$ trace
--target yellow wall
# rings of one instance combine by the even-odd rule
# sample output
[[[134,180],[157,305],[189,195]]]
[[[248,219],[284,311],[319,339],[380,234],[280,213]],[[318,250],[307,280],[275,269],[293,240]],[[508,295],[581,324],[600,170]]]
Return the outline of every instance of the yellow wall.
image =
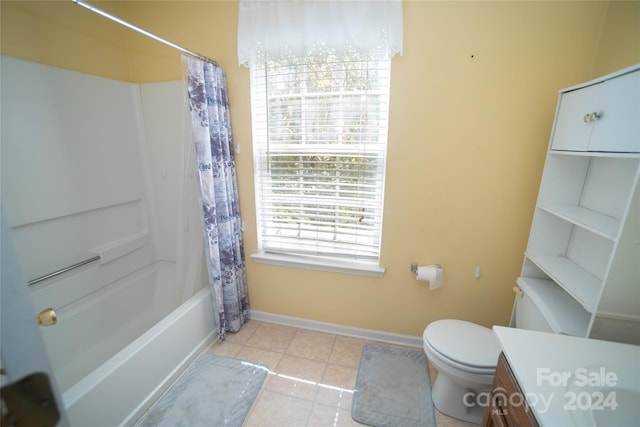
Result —
[[[98,17],[93,17],[91,13],[68,1],[4,1],[0,1],[0,18],[1,50],[2,54],[36,62],[130,82],[132,76],[130,64],[125,49],[130,31],[124,29],[120,30],[117,26]]]
[[[379,279],[255,264],[248,255],[257,251],[248,70],[236,64],[237,1],[126,1],[95,4],[178,44],[218,60],[227,73],[235,141],[242,147],[238,165],[251,302],[253,309],[345,325],[419,336],[428,322],[445,317],[467,319],[487,326],[508,323],[513,297],[512,289],[521,267],[559,89],[640,61],[640,2],[460,2],[404,1],[404,55],[393,59],[388,159],[382,254],[382,264],[388,271]],[[69,2],[17,2],[2,1],[2,54],[134,82],[159,81],[181,78],[180,54],[110,24]],[[432,292],[412,277],[409,262],[442,264],[445,270],[445,287]],[[473,278],[476,265],[483,269],[480,280]]]
[[[592,73],[593,77],[601,76],[633,64],[640,61],[640,1],[612,1],[609,5],[593,67]]]

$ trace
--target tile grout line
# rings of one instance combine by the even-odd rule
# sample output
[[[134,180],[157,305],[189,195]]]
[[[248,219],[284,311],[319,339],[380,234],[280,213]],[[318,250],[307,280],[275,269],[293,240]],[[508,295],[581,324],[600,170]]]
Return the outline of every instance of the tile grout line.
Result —
[[[288,353],[296,335],[302,331],[309,331],[309,329],[283,325],[295,331],[290,335],[283,350],[274,351],[273,348],[266,348],[249,344],[251,339],[263,325],[274,323],[257,320],[258,325],[241,341],[228,341],[236,347],[233,357],[239,358],[243,350],[251,349],[278,354],[278,360],[274,367],[274,373],[284,356],[299,358],[310,362],[323,363],[321,382],[324,380],[330,365],[347,369],[356,369],[347,357],[334,357],[339,337],[352,338],[358,341],[361,353],[362,346],[369,343],[381,345],[387,345],[415,350],[417,348],[399,344],[394,344],[386,342],[321,331],[314,331],[332,336],[331,350],[327,360],[320,360]],[[292,402],[306,402],[306,405],[311,405],[311,409],[303,415],[306,421],[299,424],[307,426],[316,425],[317,417],[324,409],[329,408],[335,412],[336,420],[344,413],[347,425],[356,426],[363,426],[350,419],[350,409],[343,404],[342,398],[334,405],[320,401],[319,383],[314,384],[316,388],[312,400],[278,391],[265,389],[270,376],[266,378],[255,401],[245,419],[243,425],[256,425],[256,420],[251,419],[266,393],[271,393],[287,399],[293,399]],[[443,416],[447,422],[452,421],[451,426],[458,425],[456,420]],[[214,349],[214,345],[218,345],[222,343],[213,343],[208,350]],[[337,363],[331,360],[340,360]],[[266,343],[261,343],[266,346]]]

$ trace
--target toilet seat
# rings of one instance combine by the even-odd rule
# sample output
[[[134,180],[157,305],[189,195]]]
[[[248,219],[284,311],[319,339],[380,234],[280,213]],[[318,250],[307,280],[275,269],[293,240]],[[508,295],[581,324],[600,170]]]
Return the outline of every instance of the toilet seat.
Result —
[[[470,373],[492,375],[495,371],[501,348],[492,330],[476,324],[460,320],[446,319],[430,323],[423,333],[424,343],[438,356],[454,367]]]
[[[495,373],[495,368],[476,368],[471,366],[458,363],[442,354],[425,342],[423,346],[427,355],[429,361],[435,366],[440,369],[444,369],[448,371],[454,370],[467,375],[471,375],[475,378],[485,377],[492,378]]]

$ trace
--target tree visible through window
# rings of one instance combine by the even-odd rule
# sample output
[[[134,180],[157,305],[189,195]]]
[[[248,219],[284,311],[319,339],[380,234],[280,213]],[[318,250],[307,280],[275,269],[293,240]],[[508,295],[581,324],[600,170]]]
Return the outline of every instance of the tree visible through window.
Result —
[[[333,51],[319,49],[311,54],[259,61],[251,66],[253,127],[258,232],[260,249],[265,252],[372,260],[379,260],[382,217],[388,116],[390,59],[383,54],[350,52],[338,55]]]

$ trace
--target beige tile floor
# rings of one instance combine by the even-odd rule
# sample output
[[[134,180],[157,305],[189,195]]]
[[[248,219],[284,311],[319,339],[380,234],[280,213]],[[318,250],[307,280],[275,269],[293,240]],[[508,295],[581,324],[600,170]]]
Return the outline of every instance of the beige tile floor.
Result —
[[[237,358],[266,365],[270,372],[244,423],[244,427],[313,427],[362,426],[350,418],[351,404],[362,347],[372,341],[318,332],[251,320],[237,333],[228,335],[224,342],[215,343],[208,349],[209,353]],[[436,422],[439,427],[474,427],[478,426],[445,416],[436,410]],[[431,370],[431,379],[435,378],[435,372]]]

